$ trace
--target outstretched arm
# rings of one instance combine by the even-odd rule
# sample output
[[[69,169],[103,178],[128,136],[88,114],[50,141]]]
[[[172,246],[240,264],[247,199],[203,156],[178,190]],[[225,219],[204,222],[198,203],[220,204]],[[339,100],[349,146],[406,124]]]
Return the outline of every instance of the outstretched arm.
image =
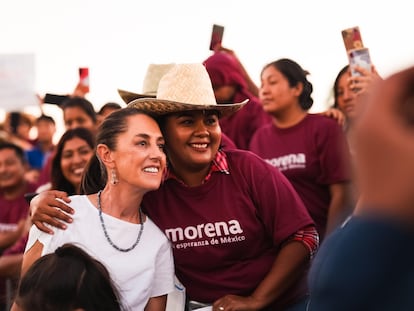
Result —
[[[370,90],[374,82],[378,80],[382,80],[382,79],[379,75],[374,66],[372,66],[372,70],[370,71],[364,68],[360,67],[356,67],[355,70],[360,74],[356,76],[350,76],[348,81],[349,85],[350,88],[354,91],[357,96],[365,94],[367,94]]]
[[[251,78],[247,71],[233,50],[224,47],[220,45],[216,45],[215,52],[219,51],[227,53],[233,56],[234,58],[238,63],[247,83],[249,91],[258,98],[259,90],[257,86]]]

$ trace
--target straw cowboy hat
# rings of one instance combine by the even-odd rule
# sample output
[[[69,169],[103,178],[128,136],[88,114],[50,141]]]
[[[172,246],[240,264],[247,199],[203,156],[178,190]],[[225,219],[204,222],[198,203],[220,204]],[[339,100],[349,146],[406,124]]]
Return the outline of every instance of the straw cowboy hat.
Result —
[[[227,116],[241,109],[248,101],[248,99],[240,103],[228,104],[217,104],[211,82],[208,74],[204,66],[200,63],[192,64],[177,64],[164,75],[160,80],[156,98],[146,98],[136,99],[129,103],[128,106],[149,112],[156,115],[162,115],[184,111],[203,110],[215,110],[220,112],[220,116]]]
[[[162,77],[176,64],[171,63],[169,64],[150,64],[147,69],[146,75],[145,75],[143,84],[142,93],[136,93],[120,89],[118,89],[118,93],[126,104],[134,100],[139,98],[156,97],[159,82]]]

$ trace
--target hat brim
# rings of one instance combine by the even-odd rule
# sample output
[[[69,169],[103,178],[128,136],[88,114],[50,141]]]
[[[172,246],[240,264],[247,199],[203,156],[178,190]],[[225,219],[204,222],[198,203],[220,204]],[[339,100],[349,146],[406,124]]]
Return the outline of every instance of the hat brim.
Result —
[[[213,111],[217,111],[220,113],[220,117],[224,116],[228,116],[236,112],[242,108],[248,101],[248,99],[240,103],[229,104],[205,105],[197,105],[153,98],[143,98],[139,99],[136,99],[128,103],[127,107],[135,108],[140,110],[145,111],[154,115],[159,116],[185,111],[209,110]]]
[[[124,102],[127,104],[136,99],[147,98],[155,98],[156,96],[156,94],[141,94],[128,91],[120,89],[118,89],[118,93]]]

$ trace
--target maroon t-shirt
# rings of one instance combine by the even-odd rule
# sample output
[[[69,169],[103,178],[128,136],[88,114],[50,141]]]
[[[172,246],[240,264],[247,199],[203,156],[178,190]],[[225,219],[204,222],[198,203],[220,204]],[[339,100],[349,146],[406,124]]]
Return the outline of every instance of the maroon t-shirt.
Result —
[[[282,172],[292,184],[303,201],[314,221],[321,239],[323,238],[326,228],[328,211],[331,197],[329,186],[332,184],[346,182],[350,179],[348,150],[345,137],[341,128],[334,120],[324,116],[309,113],[301,122],[292,127],[282,129],[270,124],[258,130],[252,139],[250,149]]]
[[[36,186],[27,182],[26,189],[21,196],[11,200],[6,200],[1,189],[0,190],[0,231],[12,231],[16,229],[19,221],[28,217],[29,205],[26,201],[24,197],[24,193],[28,193],[36,191]]]
[[[211,303],[224,295],[231,294],[246,296],[252,293],[270,270],[283,242],[298,230],[313,223],[304,205],[287,179],[277,170],[251,152],[239,150],[227,150],[226,154],[230,173],[213,172],[209,180],[199,187],[188,187],[175,179],[167,179],[158,190],[149,193],[144,197],[143,206],[149,216],[166,234],[172,243],[177,276],[185,286],[190,299],[202,302]],[[292,286],[270,309],[273,310],[291,303],[304,296],[306,292],[305,273],[303,279]]]
[[[33,192],[36,190],[36,186],[27,182],[25,191],[22,195],[12,200],[6,200],[1,189],[0,191],[0,231],[2,232],[13,231],[17,229],[18,223],[19,221],[28,217],[29,209],[29,205],[24,198],[23,194]],[[15,254],[24,253],[25,246],[27,239],[27,235],[19,240],[13,245],[6,249],[4,251],[2,255],[5,256]],[[4,298],[6,293],[5,284],[6,278],[0,278],[0,304],[5,302]]]
[[[219,121],[223,134],[224,133],[234,142],[239,149],[247,150],[252,137],[255,132],[264,125],[270,123],[270,116],[266,113],[264,111],[259,101],[252,97],[251,97],[246,105],[238,111],[230,116],[221,118]],[[240,102],[246,98],[240,98]],[[237,102],[238,98],[234,101]]]

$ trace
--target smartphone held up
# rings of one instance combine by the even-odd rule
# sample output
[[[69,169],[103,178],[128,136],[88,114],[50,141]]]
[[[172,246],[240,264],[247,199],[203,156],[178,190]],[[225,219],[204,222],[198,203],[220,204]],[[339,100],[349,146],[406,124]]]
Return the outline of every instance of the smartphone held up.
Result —
[[[353,27],[342,30],[342,36],[345,47],[347,54],[352,76],[358,76],[361,74],[354,68],[360,67],[370,71],[371,69],[371,60],[369,50],[368,48],[364,47],[359,27]]]
[[[361,74],[359,72],[355,70],[356,67],[360,67],[365,69],[369,71],[371,71],[371,61],[369,51],[367,48],[363,48],[359,49],[353,50],[348,53],[349,62],[352,76],[357,76]]]
[[[217,45],[222,43],[223,36],[224,32],[224,27],[220,25],[214,24],[212,30],[210,45],[209,49],[213,51],[216,47]]]
[[[82,90],[85,94],[89,92],[89,68],[87,67],[80,67],[79,70],[79,85]]]

